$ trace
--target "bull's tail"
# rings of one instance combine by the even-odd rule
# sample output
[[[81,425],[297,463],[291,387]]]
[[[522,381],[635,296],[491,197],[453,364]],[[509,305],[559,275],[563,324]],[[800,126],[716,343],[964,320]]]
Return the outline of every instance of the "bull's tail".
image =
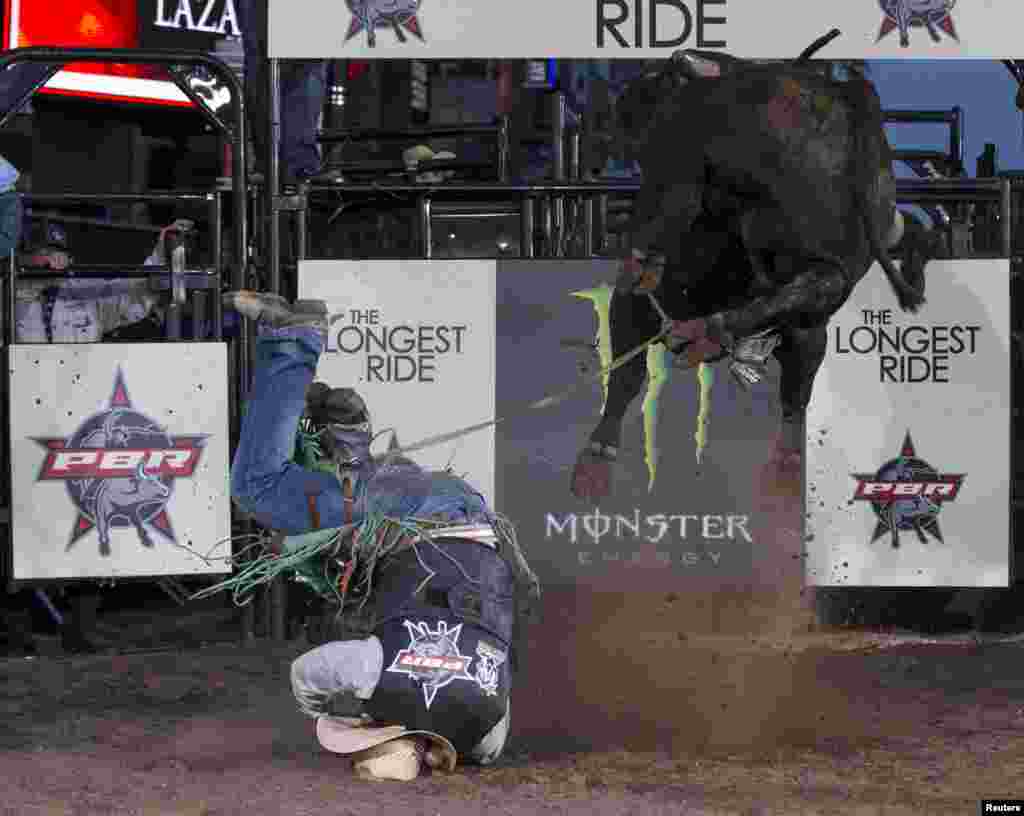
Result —
[[[925,302],[924,294],[910,285],[896,266],[888,251],[879,238],[879,231],[875,211],[868,197],[859,189],[855,197],[864,199],[858,203],[872,256],[878,261],[897,297],[900,307],[905,311],[916,313]]]
[[[910,285],[896,266],[881,238],[882,230],[878,220],[879,209],[877,205],[879,178],[885,157],[884,126],[880,102],[875,91],[866,80],[852,80],[844,85],[848,88],[847,98],[851,104],[854,124],[852,157],[854,164],[852,168],[854,205],[859,212],[871,254],[880,264],[904,311],[917,312],[925,301],[923,293]],[[870,178],[860,175],[870,172]]]

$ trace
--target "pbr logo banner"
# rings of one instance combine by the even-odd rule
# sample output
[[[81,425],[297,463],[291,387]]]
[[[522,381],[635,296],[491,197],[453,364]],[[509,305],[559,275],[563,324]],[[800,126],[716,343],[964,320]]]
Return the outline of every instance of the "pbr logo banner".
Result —
[[[597,505],[577,499],[570,494],[570,475],[577,456],[599,419],[604,393],[597,374],[608,361],[610,284],[619,276],[619,261],[498,261],[497,352],[498,416],[508,418],[497,426],[498,509],[514,521],[533,568],[546,584],[573,583],[635,563],[693,575],[740,578],[749,576],[758,533],[758,468],[768,459],[778,420],[776,370],[748,393],[740,389],[720,364],[711,368],[710,379],[700,380],[695,371],[676,368],[674,356],[655,346],[647,355],[649,375],[644,390],[627,411],[611,495]],[[591,379],[564,399],[544,408],[526,409],[531,403],[570,389],[584,375]],[[696,455],[701,444],[705,444],[700,465]]]
[[[329,339],[316,376],[332,387],[353,387],[363,396],[370,410],[375,434],[381,432],[372,450],[379,454],[391,446],[407,446],[431,436],[486,421],[495,415],[495,261],[479,260],[429,261],[404,260],[348,261],[334,260],[300,262],[299,275],[300,298],[326,300],[330,315]],[[494,503],[494,429],[490,428],[412,454],[413,459],[428,469],[452,469]]]
[[[226,349],[222,344],[128,345],[17,345],[10,348],[13,518],[13,576],[16,580],[212,574],[227,572],[222,562],[208,563],[191,552],[207,553],[230,534]]]
[[[482,4],[479,0],[269,0],[269,56],[288,59],[533,59],[540,55],[570,59],[645,59],[667,57],[676,49],[720,50],[751,59],[795,59],[810,43],[835,27],[843,33],[819,55],[824,59],[929,58],[1010,58],[1018,54],[1019,3],[988,0],[801,0],[645,0],[522,0]]]
[[[929,264],[926,304],[916,316],[900,311],[877,265],[854,291],[849,301],[830,323],[828,354],[818,375],[808,413],[806,451],[807,582],[821,586],[911,586],[1002,587],[1010,581],[1011,523],[1011,481],[1010,272],[1008,260],[957,260]]]

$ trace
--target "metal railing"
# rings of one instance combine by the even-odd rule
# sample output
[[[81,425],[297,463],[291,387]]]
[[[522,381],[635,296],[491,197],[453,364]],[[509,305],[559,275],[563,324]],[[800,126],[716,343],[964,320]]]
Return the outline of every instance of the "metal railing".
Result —
[[[9,109],[0,113],[0,127],[4,126],[32,95],[50,80],[55,73],[69,62],[93,62],[159,65],[167,69],[172,81],[193,103],[206,120],[231,141],[234,245],[235,258],[232,267],[232,284],[235,289],[243,287],[246,262],[247,236],[245,178],[246,156],[245,143],[246,113],[242,86],[233,70],[220,59],[201,52],[176,51],[167,49],[81,49],[34,47],[0,52],[0,72],[18,63],[41,63],[53,66],[53,70],[32,88]],[[203,65],[229,86],[233,98],[234,122],[230,127],[214,115],[178,72],[176,66]],[[107,201],[128,200],[102,196]],[[175,200],[169,197],[167,204]]]
[[[416,209],[420,243],[420,258],[433,257],[432,224],[437,218],[466,217],[486,218],[518,215],[520,222],[520,256],[527,258],[536,257],[535,246],[539,207],[545,216],[540,222],[540,230],[548,246],[552,246],[550,202],[558,197],[580,199],[582,215],[574,226],[582,236],[580,257],[592,257],[603,235],[608,232],[608,214],[615,199],[632,199],[640,192],[641,184],[634,182],[599,183],[591,182],[545,182],[532,184],[448,183],[434,185],[402,183],[354,184],[331,185],[330,189],[342,192],[350,198],[371,198],[383,195],[393,202],[398,198],[408,198],[406,205]],[[1012,218],[1011,185],[1007,179],[896,180],[896,201],[905,204],[983,202],[999,205],[1000,253],[1004,258],[1012,255]],[[619,211],[628,212],[631,208],[626,202]]]
[[[400,130],[377,128],[347,128],[323,130],[316,140],[323,144],[334,144],[365,141],[404,141],[415,143],[433,139],[488,137],[495,139],[495,160],[493,164],[498,180],[503,182],[508,180],[509,166],[509,117],[501,116],[495,125],[464,125],[421,127]],[[335,163],[331,165],[342,172],[380,172],[405,171],[404,163],[396,162],[369,162]],[[419,162],[416,172],[450,169],[482,169],[492,166],[488,163],[438,160]]]
[[[944,166],[950,174],[958,175],[964,173],[964,115],[961,107],[957,106],[949,110],[907,110],[895,109],[883,111],[883,119],[886,124],[947,124],[949,129],[949,147],[947,151],[897,149],[892,151],[894,160],[911,162],[930,161]]]

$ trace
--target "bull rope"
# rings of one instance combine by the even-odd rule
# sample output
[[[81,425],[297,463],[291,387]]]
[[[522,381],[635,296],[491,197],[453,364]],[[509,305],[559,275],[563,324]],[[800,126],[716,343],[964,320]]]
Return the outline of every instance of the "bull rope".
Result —
[[[606,375],[629,362],[652,346],[666,339],[671,330],[667,327],[655,336],[629,351],[612,360],[607,366],[599,367],[597,371],[580,376],[576,382],[561,391],[530,403],[517,412],[460,428],[456,430],[427,437],[413,444],[387,451],[379,458],[382,462],[451,441],[525,415],[535,410],[540,410],[552,407],[562,402],[584,386],[594,381],[600,382]]]

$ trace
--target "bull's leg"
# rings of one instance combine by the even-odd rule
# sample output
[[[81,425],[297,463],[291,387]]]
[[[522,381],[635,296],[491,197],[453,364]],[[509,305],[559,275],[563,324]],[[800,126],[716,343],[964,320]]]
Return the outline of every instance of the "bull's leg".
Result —
[[[145,526],[143,519],[141,518],[140,511],[136,508],[132,513],[132,523],[136,530],[141,544],[147,548],[154,548],[154,543]]]
[[[786,331],[782,343],[774,352],[781,368],[780,389],[780,400],[782,411],[781,425],[776,457],[783,467],[798,465],[806,427],[806,410],[811,397],[814,380],[826,355],[827,337],[827,324],[809,328],[793,328]]]
[[[597,500],[608,496],[611,488],[611,471],[620,443],[623,417],[628,407],[642,391],[646,374],[646,355],[640,354],[610,373],[605,404],[600,421],[590,437],[589,444],[580,454],[572,473],[571,492],[579,499]],[[610,307],[610,323],[612,354],[615,358],[644,343],[659,332],[661,320],[649,300],[616,288]]]
[[[816,261],[806,263],[790,281],[773,292],[757,298],[742,306],[714,314],[707,321],[708,334],[714,340],[730,348],[738,339],[770,326],[782,327],[819,324],[837,310],[848,295],[851,286],[841,266]]]
[[[101,556],[106,557],[111,555],[109,528],[109,520],[97,513],[97,530],[99,538],[99,551]]]

